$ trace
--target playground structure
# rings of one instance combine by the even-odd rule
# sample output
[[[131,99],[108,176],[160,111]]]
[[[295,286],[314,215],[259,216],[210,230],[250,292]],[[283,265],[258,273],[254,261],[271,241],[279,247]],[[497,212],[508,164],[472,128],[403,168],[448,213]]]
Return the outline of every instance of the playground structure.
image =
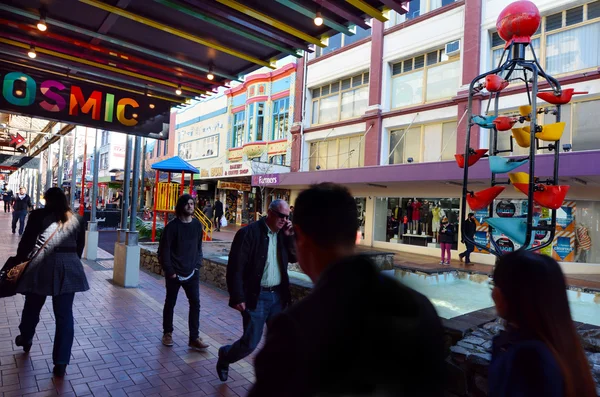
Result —
[[[162,212],[164,220],[164,227],[168,222],[168,218],[169,214],[174,214],[178,198],[185,192],[185,173],[190,174],[189,194],[192,194],[194,184],[193,175],[199,173],[199,170],[177,156],[175,156],[166,160],[153,164],[151,168],[156,171],[156,184],[154,190],[154,202],[152,218],[153,219],[151,239],[153,243],[156,239],[156,228],[157,214]],[[200,210],[196,208],[194,215],[201,223],[203,227],[203,241],[212,241],[212,221],[203,214]],[[181,182],[172,182],[172,173],[181,173]],[[168,173],[167,182],[160,182],[160,171]]]
[[[497,21],[498,34],[507,43],[496,69],[479,75],[469,85],[465,153],[455,155],[458,166],[464,169],[461,217],[465,220],[466,204],[473,211],[489,210],[487,217],[489,245],[480,243],[463,235],[463,240],[499,257],[505,252],[494,239],[493,232],[504,235],[520,245],[520,250],[540,250],[552,244],[555,236],[557,210],[562,206],[570,186],[559,184],[560,140],[566,125],[561,120],[561,106],[569,103],[573,95],[586,93],[562,88],[557,80],[545,72],[539,63],[534,49],[531,45],[531,37],[538,29],[541,20],[538,8],[531,1],[521,0],[510,4],[501,13]],[[494,217],[494,201],[510,183],[528,197],[526,217]],[[515,81],[524,82],[529,103],[519,107],[519,114],[507,116],[498,114],[499,100],[503,90]],[[483,157],[488,157],[491,174],[491,187],[477,192],[468,189],[469,168]],[[554,166],[552,177],[544,180],[535,177],[536,150],[545,149],[553,153]],[[490,149],[474,149],[470,147],[471,129],[475,125],[490,130]],[[486,89],[489,94],[488,106],[484,115],[472,115],[473,96]],[[517,158],[499,156],[499,154],[513,152],[515,141],[518,146],[529,149],[529,156]],[[509,150],[498,150],[498,136],[502,133],[511,133]],[[537,124],[537,114],[554,114],[557,122],[547,125]],[[552,211],[550,221],[539,221],[540,206]],[[539,91],[540,77],[550,86],[549,90]],[[528,163],[529,172],[511,172]],[[526,50],[529,45],[533,59],[526,59]],[[538,109],[537,98],[548,104]],[[501,174],[508,174],[509,180],[502,180]],[[490,105],[494,101],[494,110],[490,115]],[[515,128],[517,123],[530,125]],[[536,240],[536,235],[544,237]]]

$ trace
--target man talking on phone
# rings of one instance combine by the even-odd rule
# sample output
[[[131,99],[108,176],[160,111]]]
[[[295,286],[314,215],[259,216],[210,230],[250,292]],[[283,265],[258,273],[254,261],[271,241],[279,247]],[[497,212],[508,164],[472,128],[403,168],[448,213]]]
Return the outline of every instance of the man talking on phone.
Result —
[[[217,372],[221,381],[226,381],[228,377],[229,365],[246,357],[254,351],[261,339],[265,322],[268,326],[272,319],[290,304],[291,300],[287,267],[289,262],[296,262],[295,248],[292,225],[289,219],[290,211],[288,203],[283,200],[275,200],[269,205],[268,216],[239,230],[234,237],[229,256],[226,279],[230,296],[229,305],[241,313],[243,321],[243,337],[231,345],[222,346],[218,352]]]

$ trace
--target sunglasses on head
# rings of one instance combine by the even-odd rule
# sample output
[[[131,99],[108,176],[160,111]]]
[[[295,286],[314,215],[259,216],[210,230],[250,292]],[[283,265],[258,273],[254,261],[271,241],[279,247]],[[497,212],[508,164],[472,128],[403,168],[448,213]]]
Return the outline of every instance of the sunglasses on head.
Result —
[[[278,215],[278,217],[282,219],[287,219],[285,220],[289,219],[289,215],[287,215],[280,213],[280,212],[273,209],[270,210],[277,215]]]

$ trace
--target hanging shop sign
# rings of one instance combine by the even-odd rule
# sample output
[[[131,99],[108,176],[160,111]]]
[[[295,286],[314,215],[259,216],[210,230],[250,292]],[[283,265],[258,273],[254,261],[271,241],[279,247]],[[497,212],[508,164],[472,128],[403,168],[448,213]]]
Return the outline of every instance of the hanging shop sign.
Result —
[[[154,97],[149,97],[114,88],[99,86],[42,72],[30,70],[26,72],[13,70],[0,64],[0,74],[2,86],[2,95],[0,95],[0,110],[69,123],[158,139],[167,139],[168,135],[171,103]]]
[[[0,169],[9,170],[16,170],[21,168],[30,169],[39,169],[39,158],[34,157],[22,156],[16,156],[4,154],[0,154]]]
[[[209,171],[210,178],[221,177],[229,177],[248,176],[252,175],[252,170],[248,163],[244,162],[238,163],[231,163],[225,164],[221,166],[215,167],[210,168],[210,173]],[[205,177],[206,172],[201,171],[201,177]]]
[[[253,175],[252,178],[252,185],[255,186],[268,186],[279,185],[280,180],[279,178],[279,174],[272,174],[268,175]]]
[[[217,187],[218,189],[229,190],[233,190],[249,192],[251,191],[251,185],[247,184],[230,182],[220,181],[217,182]]]

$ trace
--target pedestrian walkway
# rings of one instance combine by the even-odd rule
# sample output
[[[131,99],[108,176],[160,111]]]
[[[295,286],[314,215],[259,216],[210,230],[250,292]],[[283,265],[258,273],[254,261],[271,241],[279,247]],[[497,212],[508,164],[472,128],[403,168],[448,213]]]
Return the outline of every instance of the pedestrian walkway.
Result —
[[[224,383],[219,381],[215,372],[217,350],[221,345],[233,342],[241,336],[241,318],[237,312],[227,306],[227,294],[204,284],[200,286],[201,306],[200,336],[210,345],[206,352],[191,351],[187,346],[187,299],[181,289],[175,311],[174,332],[175,346],[170,348],[162,345],[162,310],[165,292],[163,278],[140,272],[140,287],[135,289],[121,288],[112,283],[111,255],[101,251],[98,262],[83,262],[91,289],[84,293],[77,293],[74,306],[75,326],[75,339],[71,361],[64,379],[54,379],[51,372],[53,365],[51,357],[55,323],[50,299],[43,309],[31,352],[26,354],[14,344],[24,300],[22,296],[0,299],[0,397],[25,396],[185,396],[245,396],[253,381],[252,356],[231,366],[229,381]],[[10,234],[10,228],[0,227],[0,265],[17,250],[19,236]],[[10,217],[2,213],[0,217],[0,225],[7,225]]]

